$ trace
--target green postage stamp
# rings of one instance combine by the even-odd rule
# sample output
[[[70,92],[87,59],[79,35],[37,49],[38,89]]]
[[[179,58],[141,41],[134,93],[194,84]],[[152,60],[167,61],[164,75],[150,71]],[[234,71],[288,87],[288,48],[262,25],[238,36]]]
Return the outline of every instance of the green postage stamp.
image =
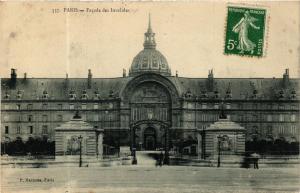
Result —
[[[225,54],[232,54],[249,56],[253,56],[262,57],[264,53],[264,41],[266,17],[266,10],[264,9],[251,8],[243,7],[239,7],[229,6],[227,12],[226,36],[225,39],[225,51],[224,49]]]

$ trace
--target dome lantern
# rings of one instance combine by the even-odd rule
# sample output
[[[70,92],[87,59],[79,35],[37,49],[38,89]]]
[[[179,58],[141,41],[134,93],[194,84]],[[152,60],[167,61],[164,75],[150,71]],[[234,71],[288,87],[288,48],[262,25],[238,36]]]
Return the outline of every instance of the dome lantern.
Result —
[[[166,76],[171,76],[171,71],[169,67],[166,59],[163,54],[157,50],[156,49],[155,34],[152,29],[151,24],[151,22],[150,13],[149,16],[148,28],[145,34],[145,38],[143,46],[144,46],[144,49],[137,54],[134,58],[131,67],[129,71],[129,76],[135,76],[140,74],[149,72],[156,73]]]

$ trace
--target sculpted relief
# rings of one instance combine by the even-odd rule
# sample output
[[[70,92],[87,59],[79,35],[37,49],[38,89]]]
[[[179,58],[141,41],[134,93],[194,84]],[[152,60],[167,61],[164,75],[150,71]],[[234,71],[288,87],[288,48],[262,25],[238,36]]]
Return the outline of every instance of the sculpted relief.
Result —
[[[134,103],[167,103],[171,102],[167,92],[165,89],[158,85],[154,83],[146,83],[142,85],[137,89],[136,89],[133,95],[132,94],[131,102]]]

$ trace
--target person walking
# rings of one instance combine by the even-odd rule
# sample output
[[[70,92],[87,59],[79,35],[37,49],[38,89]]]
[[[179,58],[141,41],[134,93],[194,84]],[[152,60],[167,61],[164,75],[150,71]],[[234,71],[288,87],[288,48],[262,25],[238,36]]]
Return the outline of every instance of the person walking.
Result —
[[[164,157],[162,152],[161,151],[159,158],[159,165],[161,168],[163,161],[163,157]]]
[[[251,156],[253,161],[254,169],[259,169],[258,165],[259,155],[260,154],[255,153],[251,154]]]

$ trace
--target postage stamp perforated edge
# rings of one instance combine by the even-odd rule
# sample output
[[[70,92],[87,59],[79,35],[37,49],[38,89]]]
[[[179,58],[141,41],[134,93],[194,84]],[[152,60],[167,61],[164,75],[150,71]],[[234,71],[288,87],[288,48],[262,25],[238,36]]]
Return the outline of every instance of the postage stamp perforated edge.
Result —
[[[233,56],[251,58],[263,58],[267,57],[268,44],[270,43],[268,41],[269,37],[269,25],[271,17],[270,16],[270,7],[265,5],[266,4],[262,4],[256,3],[258,4],[239,3],[234,3],[230,2],[225,6],[226,12],[225,10],[226,14],[224,23],[223,42],[223,54],[229,56]],[[228,53],[225,52],[226,42],[227,25],[228,19],[228,7],[232,7],[252,9],[262,9],[266,10],[265,17],[265,26],[263,37],[264,35],[263,42],[263,51],[262,56],[258,56],[245,54],[244,55],[240,54]]]

